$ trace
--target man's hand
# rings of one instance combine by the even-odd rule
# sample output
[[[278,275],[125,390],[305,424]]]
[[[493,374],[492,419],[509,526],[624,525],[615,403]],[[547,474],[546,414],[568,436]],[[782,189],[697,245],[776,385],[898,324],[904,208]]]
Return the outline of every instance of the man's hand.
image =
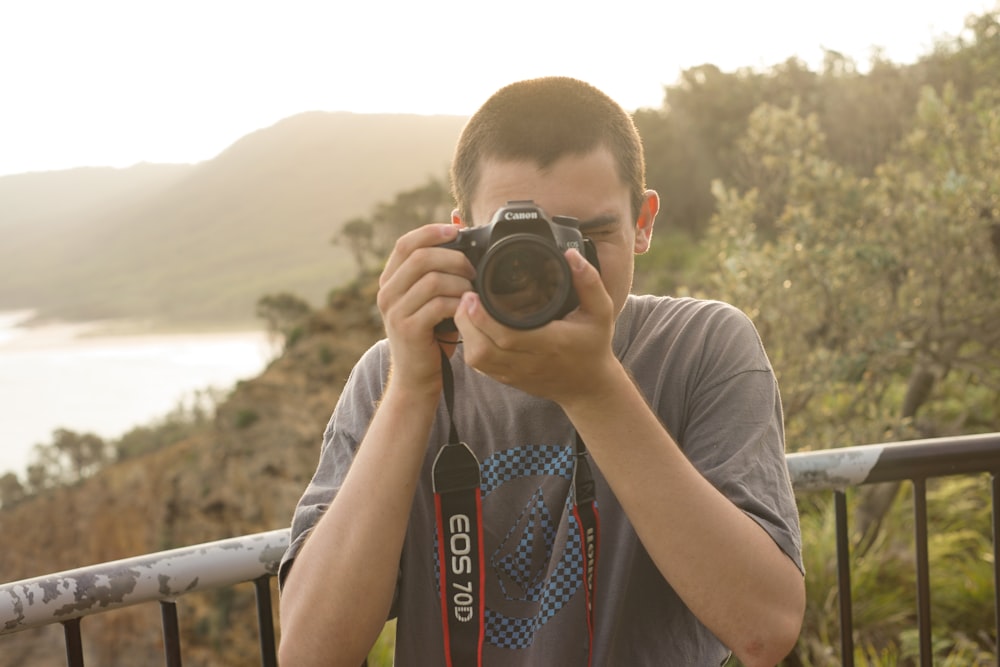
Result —
[[[394,382],[405,382],[412,389],[426,388],[435,394],[440,391],[440,368],[439,335],[433,329],[440,321],[454,315],[462,294],[472,289],[475,270],[463,253],[434,246],[454,240],[460,227],[453,224],[435,224],[421,227],[406,234],[398,239],[380,277],[377,304],[382,316],[390,344]]]
[[[524,331],[509,328],[499,323],[487,313],[478,296],[471,291],[464,294],[455,316],[455,322],[462,335],[465,360],[468,365],[502,382],[534,395],[562,403],[595,386],[617,364],[611,346],[615,316],[612,300],[605,289],[598,271],[577,250],[569,250],[564,254],[572,270],[573,283],[580,302],[580,306],[561,320],[556,320],[537,329]]]

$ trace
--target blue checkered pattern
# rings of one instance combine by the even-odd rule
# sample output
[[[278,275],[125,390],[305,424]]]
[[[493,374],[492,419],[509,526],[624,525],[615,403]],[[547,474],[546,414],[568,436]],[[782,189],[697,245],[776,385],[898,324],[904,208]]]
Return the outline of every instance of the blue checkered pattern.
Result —
[[[486,641],[492,645],[512,649],[525,648],[533,643],[536,632],[557,614],[582,586],[582,557],[577,524],[571,510],[569,497],[557,499],[553,507],[545,502],[541,482],[491,558],[490,565],[507,599],[534,603],[535,614],[528,617],[511,617],[489,608],[486,612]],[[530,445],[504,450],[486,459],[482,465],[482,491],[484,499],[508,481],[536,476],[572,479],[574,450],[570,445]],[[552,567],[554,544],[559,525],[551,512],[556,507],[561,507],[569,522],[569,538],[556,564]]]
[[[551,514],[545,503],[541,488],[535,493],[516,523],[507,534],[491,560],[491,565],[497,573],[500,584],[508,600],[539,602],[545,573],[551,557],[557,526],[553,524]],[[545,549],[536,560],[535,553],[536,545]]]
[[[512,448],[495,454],[482,462],[482,494],[484,498],[508,481],[513,479],[534,476],[558,476],[571,480],[573,463],[573,447],[550,445],[537,445]]]
[[[522,618],[509,617],[488,608],[485,617],[486,625],[485,638],[488,643],[502,648],[517,649],[528,647],[533,643],[535,633],[562,609],[565,604],[578,592],[582,582],[582,558],[578,540],[570,540],[551,576],[539,585],[537,598],[538,606],[534,616]],[[569,528],[572,535],[578,535],[576,519],[569,513]]]
[[[525,617],[511,617],[487,607],[485,617],[485,639],[488,644],[507,649],[520,649],[531,646],[538,630],[554,617],[581,588],[583,573],[578,523],[573,515],[569,495],[555,501],[569,521],[568,538],[562,553],[553,567],[552,563],[559,520],[545,500],[542,483],[539,479],[539,484],[494,553],[488,559],[488,564],[507,600],[532,603],[534,615]],[[483,500],[511,480],[533,477],[559,477],[565,480],[572,480],[574,451],[572,446],[534,445],[508,449],[487,458],[481,466]],[[439,572],[438,536],[435,530],[434,549],[434,563]]]

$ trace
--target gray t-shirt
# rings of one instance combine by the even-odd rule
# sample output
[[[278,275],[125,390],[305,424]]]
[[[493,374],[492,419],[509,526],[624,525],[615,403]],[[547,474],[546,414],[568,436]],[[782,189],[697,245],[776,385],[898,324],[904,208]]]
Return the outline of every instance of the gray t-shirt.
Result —
[[[559,406],[501,384],[465,366],[460,348],[451,360],[455,381],[455,422],[460,438],[471,446],[481,463],[486,595],[484,665],[586,665],[588,645],[579,537],[569,498],[575,433]],[[801,542],[796,507],[784,458],[782,413],[776,380],[755,328],[741,311],[717,301],[631,295],[618,321],[612,346],[664,425],[699,471],[735,504],[759,523],[801,570]],[[600,555],[596,580],[594,665],[721,665],[730,652],[694,617],[657,570],[599,470],[593,465],[600,518]],[[395,665],[444,665],[431,466],[437,450],[448,440],[448,420],[443,400],[430,437],[403,550],[393,613],[398,616]],[[290,546],[281,564],[282,579],[304,540],[341,485],[383,391],[389,366],[389,347],[381,340],[364,355],[351,375],[325,433],[319,466],[294,513]]]

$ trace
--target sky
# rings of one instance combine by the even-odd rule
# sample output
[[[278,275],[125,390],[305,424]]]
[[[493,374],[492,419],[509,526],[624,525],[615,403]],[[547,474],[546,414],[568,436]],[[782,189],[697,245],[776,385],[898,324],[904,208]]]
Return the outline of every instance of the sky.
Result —
[[[292,115],[309,110],[469,115],[496,89],[515,80],[546,75],[572,75],[600,87],[629,110],[662,106],[664,87],[676,82],[682,69],[710,62],[729,72],[740,67],[766,68],[795,56],[817,69],[825,48],[849,55],[864,69],[875,46],[894,62],[909,63],[930,51],[936,39],[960,35],[967,16],[998,8],[1000,0],[757,0],[690,0],[681,4],[670,0],[505,0],[496,3],[471,0],[273,0],[0,0],[0,175],[86,166],[128,167],[139,162],[193,163],[212,158],[241,137]]]

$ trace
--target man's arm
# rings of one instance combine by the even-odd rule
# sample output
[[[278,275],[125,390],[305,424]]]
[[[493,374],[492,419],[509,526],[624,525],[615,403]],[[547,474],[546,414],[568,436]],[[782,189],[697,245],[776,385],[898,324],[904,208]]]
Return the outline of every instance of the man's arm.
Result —
[[[641,541],[662,574],[698,618],[747,665],[774,665],[790,651],[798,635],[805,606],[804,579],[794,563],[759,525],[708,482],[684,455],[612,352],[613,307],[596,271],[572,251],[566,255],[574,269],[574,281],[582,306],[565,319],[533,332],[515,332],[501,328],[483,312],[475,295],[466,295],[455,317],[464,336],[466,363],[504,382],[559,403],[582,436],[593,459],[632,522]]]
[[[387,618],[397,578],[400,556],[413,497],[438,396],[415,392],[390,378],[389,386],[339,492],[302,547],[284,583],[280,603],[282,623],[280,663],[292,665],[346,665],[356,667],[364,661]]]
[[[594,385],[597,390],[564,404],[564,408],[588,446],[588,450],[621,504],[658,569],[695,615],[733,650],[745,665],[774,665],[791,651],[799,632],[805,603],[804,580],[796,565],[777,545],[766,531],[715,488],[692,465],[658,420],[620,364]]]
[[[462,253],[432,247],[454,238],[457,228],[453,225],[428,225],[400,237],[381,277],[378,303],[386,328],[391,358],[389,382],[341,487],[303,545],[284,582],[280,604],[282,627],[280,654],[282,664],[299,666],[359,665],[364,660],[388,616],[397,579],[399,563],[413,499],[441,391],[441,346],[433,326],[453,314],[461,294],[470,288],[473,269]]]

